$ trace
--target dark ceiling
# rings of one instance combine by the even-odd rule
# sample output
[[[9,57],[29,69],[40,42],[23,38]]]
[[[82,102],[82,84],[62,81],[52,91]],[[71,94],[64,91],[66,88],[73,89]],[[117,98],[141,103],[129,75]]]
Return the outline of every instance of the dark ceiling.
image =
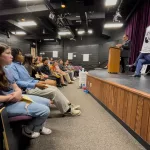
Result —
[[[28,34],[20,37],[25,39],[32,40],[41,40],[47,38],[59,38],[57,35],[58,31],[67,30],[71,31],[74,39],[77,35],[76,29],[83,29],[88,30],[89,28],[94,30],[94,33],[98,36],[102,36],[103,26],[105,22],[112,21],[115,14],[119,7],[122,17],[122,21],[125,22],[129,17],[133,11],[136,5],[139,4],[140,0],[118,0],[117,5],[112,7],[106,8],[104,5],[105,0],[38,0],[35,2],[20,2],[17,0],[0,0],[0,31],[5,33],[6,32],[17,31],[19,30],[24,31]],[[17,22],[22,20],[20,19],[25,19],[26,21],[30,20],[34,20],[37,24],[37,26],[31,27],[26,27],[18,26]],[[61,8],[61,4],[62,2],[66,4],[66,8],[64,9]],[[49,16],[50,13],[55,15],[52,20]]]

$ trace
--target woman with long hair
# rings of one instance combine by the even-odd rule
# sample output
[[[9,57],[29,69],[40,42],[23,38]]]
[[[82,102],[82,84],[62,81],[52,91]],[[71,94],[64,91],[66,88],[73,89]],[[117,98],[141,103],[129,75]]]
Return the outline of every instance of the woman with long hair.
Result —
[[[40,136],[40,134],[50,134],[51,132],[51,130],[43,126],[45,122],[48,117],[50,112],[49,107],[49,100],[45,98],[40,97],[31,95],[26,95],[26,99],[27,99],[31,102],[29,103],[27,103],[27,102],[23,100],[25,96],[25,95],[22,95],[22,91],[21,90],[14,81],[14,80],[10,73],[8,68],[4,67],[12,63],[12,60],[13,58],[11,54],[11,49],[8,45],[1,43],[0,44],[0,91],[0,103],[4,103],[6,110],[8,114],[8,117],[12,117],[21,115],[25,115],[30,116],[33,118],[31,122],[26,126],[25,125],[22,129],[22,133],[26,136],[32,138],[36,138]]]
[[[40,70],[40,67],[37,66],[33,64],[33,56],[30,54],[25,54],[24,60],[23,64],[25,68],[26,68],[29,73],[31,77],[36,78],[36,74],[37,75],[41,78],[39,79],[49,85],[56,86],[56,80],[51,80],[53,79],[48,78],[48,76],[43,74]]]

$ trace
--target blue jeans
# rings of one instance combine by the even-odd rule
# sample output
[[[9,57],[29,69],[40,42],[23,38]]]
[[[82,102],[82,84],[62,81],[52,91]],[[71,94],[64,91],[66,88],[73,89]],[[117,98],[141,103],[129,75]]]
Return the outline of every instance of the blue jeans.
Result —
[[[141,73],[142,66],[145,64],[150,64],[150,54],[148,53],[140,53],[138,57],[135,62],[136,69],[135,73],[136,75],[140,75]]]
[[[41,128],[42,129],[44,123],[48,117],[50,113],[50,107],[49,109],[50,103],[49,99],[44,98],[42,97],[30,95],[26,95],[31,98],[34,102],[30,104],[29,105],[26,110],[25,106],[26,108],[26,104],[25,102],[21,102],[11,103],[7,105],[6,106],[6,110],[8,114],[8,117],[11,117],[25,115],[31,116],[33,117],[32,121],[28,124],[28,128],[33,131],[38,132],[39,132]]]

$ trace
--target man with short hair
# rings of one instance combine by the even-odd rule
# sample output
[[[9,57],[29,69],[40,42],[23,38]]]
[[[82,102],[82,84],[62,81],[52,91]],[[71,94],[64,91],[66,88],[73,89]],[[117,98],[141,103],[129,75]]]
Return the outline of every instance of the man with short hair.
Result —
[[[115,46],[121,49],[121,59],[122,73],[125,73],[125,65],[126,67],[125,62],[126,60],[128,63],[130,55],[130,50],[131,42],[128,37],[129,36],[125,34],[123,37],[123,39],[124,43],[122,44],[118,44]]]

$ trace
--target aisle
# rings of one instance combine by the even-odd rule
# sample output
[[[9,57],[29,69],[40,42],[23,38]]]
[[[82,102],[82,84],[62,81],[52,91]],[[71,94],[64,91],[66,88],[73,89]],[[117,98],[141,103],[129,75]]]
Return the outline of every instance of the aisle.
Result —
[[[73,85],[69,85],[61,90],[66,95],[69,100],[75,104],[80,104],[82,109],[82,115],[79,117],[60,117],[58,109],[52,110],[52,118],[48,119],[46,126],[51,128],[54,132],[49,136],[41,136],[37,139],[31,141],[30,150],[145,150],[126,130],[110,115],[88,94],[84,93],[81,89],[78,89],[78,80]]]

